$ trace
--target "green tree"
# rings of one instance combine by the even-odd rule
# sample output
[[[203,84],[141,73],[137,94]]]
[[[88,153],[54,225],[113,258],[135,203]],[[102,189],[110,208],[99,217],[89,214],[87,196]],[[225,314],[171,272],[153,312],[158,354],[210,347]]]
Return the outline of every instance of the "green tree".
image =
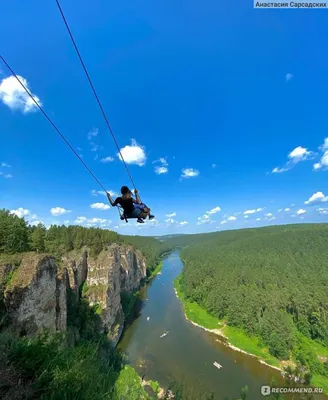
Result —
[[[10,253],[27,251],[29,249],[28,238],[28,227],[25,220],[15,215],[10,213],[10,211],[2,209],[0,212],[0,252]]]
[[[45,250],[45,246],[46,230],[45,226],[41,224],[38,224],[38,226],[34,228],[31,234],[31,246],[32,250],[34,250],[38,252],[44,252]]]

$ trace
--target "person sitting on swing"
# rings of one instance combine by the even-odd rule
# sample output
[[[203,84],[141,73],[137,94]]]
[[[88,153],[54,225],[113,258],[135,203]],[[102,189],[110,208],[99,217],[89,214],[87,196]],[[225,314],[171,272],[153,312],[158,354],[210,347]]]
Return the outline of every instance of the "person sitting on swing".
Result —
[[[127,186],[121,186],[121,192],[122,196],[116,198],[114,202],[109,193],[107,193],[108,200],[113,207],[119,205],[123,208],[124,213],[121,219],[130,219],[137,218],[137,223],[144,223],[144,219],[148,216],[150,220],[154,218],[154,216],[150,214],[150,209],[145,205],[141,201],[137,190],[135,190],[135,194],[136,198],[134,199],[130,190]]]

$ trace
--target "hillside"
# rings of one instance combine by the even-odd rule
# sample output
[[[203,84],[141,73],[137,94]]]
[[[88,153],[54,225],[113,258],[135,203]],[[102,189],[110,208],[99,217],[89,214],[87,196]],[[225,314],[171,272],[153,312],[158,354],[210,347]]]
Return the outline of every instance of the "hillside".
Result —
[[[328,224],[302,224],[230,231],[201,235],[185,237],[179,239],[188,245],[181,254],[185,266],[180,280],[181,288],[188,301],[195,302],[204,308],[212,315],[225,322],[228,326],[240,328],[250,336],[259,338],[259,342],[266,346],[271,354],[282,360],[294,359],[298,363],[309,368],[311,374],[328,375],[327,357],[317,358],[314,343],[328,348]],[[314,345],[308,345],[310,340]]]
[[[159,263],[161,254],[168,249],[152,238],[125,237],[111,231],[77,226],[52,226],[47,229],[41,225],[34,227],[28,225],[24,219],[11,214],[5,210],[0,210],[0,374],[2,378],[0,385],[0,397],[4,399],[42,398],[63,399],[150,399],[157,398],[158,384],[154,382],[142,383],[141,379],[131,367],[126,366],[122,355],[117,352],[115,347],[122,333],[127,313],[133,305],[138,289]]]

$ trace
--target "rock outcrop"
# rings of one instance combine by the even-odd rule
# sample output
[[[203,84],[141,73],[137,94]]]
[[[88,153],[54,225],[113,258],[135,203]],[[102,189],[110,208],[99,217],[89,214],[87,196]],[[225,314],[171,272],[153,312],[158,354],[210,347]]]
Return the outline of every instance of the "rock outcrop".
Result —
[[[0,290],[2,294],[4,307],[14,329],[21,334],[28,335],[33,334],[42,328],[52,331],[64,331],[67,327],[67,312],[69,297],[67,291],[71,290],[76,294],[76,299],[83,293],[91,305],[98,304],[101,312],[99,313],[102,323],[102,328],[116,346],[122,332],[124,324],[124,315],[121,302],[121,292],[130,293],[139,288],[141,279],[146,278],[146,262],[141,253],[129,247],[113,244],[103,251],[96,257],[90,257],[87,248],[78,252],[74,251],[66,255],[59,264],[51,256],[32,253],[23,255],[19,266],[15,266],[9,262],[0,264]]]

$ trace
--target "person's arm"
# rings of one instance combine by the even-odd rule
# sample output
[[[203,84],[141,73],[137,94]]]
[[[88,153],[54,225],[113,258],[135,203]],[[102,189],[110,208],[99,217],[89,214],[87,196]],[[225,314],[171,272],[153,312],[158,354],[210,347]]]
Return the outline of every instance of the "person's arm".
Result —
[[[135,189],[134,193],[135,191],[136,201],[135,199],[136,204],[141,204],[141,199],[140,201],[139,193],[137,189]]]
[[[117,205],[118,203],[116,198],[114,202],[113,200],[108,192],[107,191],[107,196],[108,200],[113,207]]]

